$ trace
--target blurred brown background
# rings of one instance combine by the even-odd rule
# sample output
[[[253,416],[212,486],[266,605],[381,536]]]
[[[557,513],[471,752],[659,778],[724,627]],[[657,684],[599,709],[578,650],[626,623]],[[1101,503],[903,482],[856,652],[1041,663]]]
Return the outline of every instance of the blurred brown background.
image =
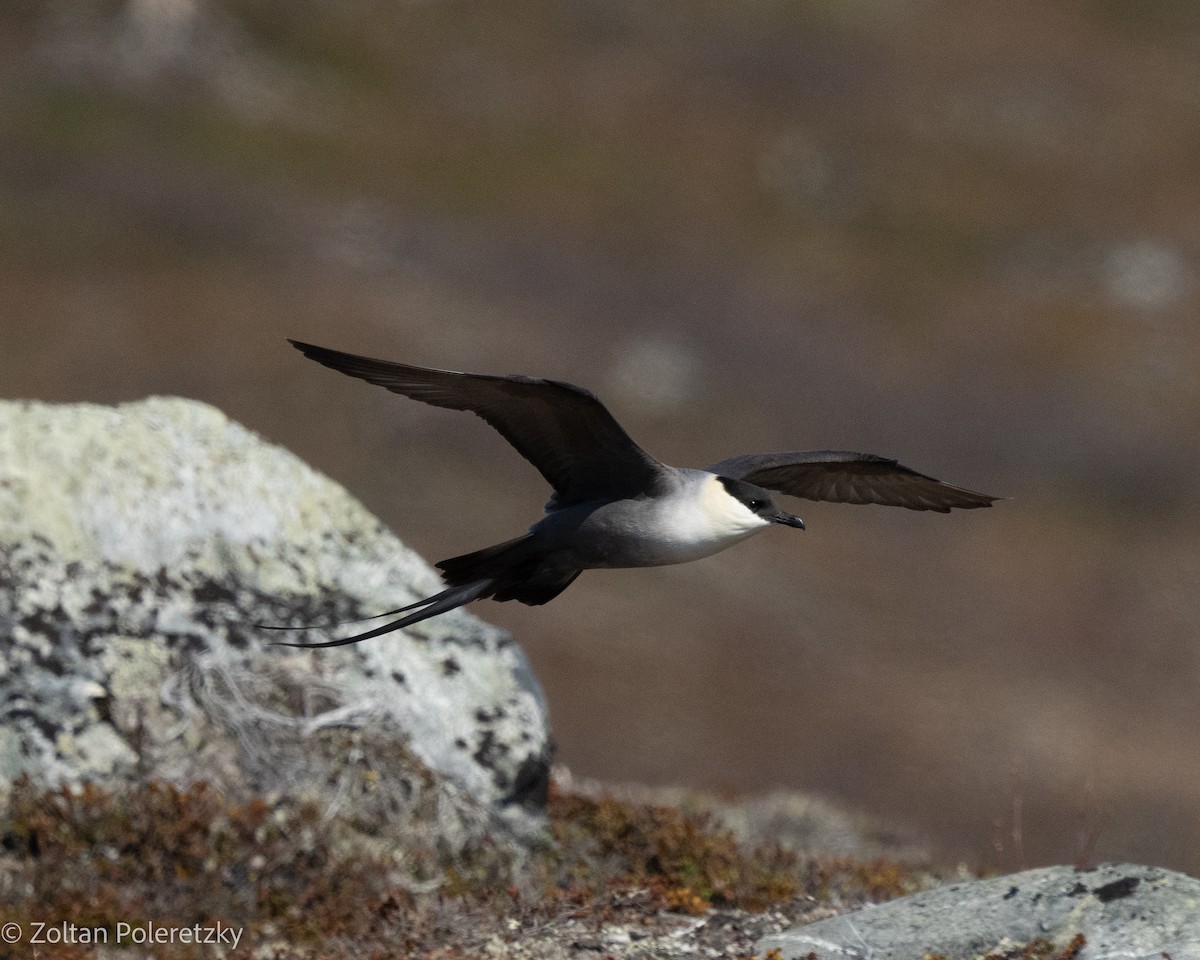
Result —
[[[563,761],[580,774],[754,792],[777,786],[813,791],[927,833],[940,856],[1001,868],[1055,861],[1126,858],[1200,872],[1200,667],[1197,522],[1200,199],[1200,11],[1184,0],[958,3],[846,0],[712,4],[581,0],[493,4],[380,0],[10,0],[0,7],[0,391],[5,397],[111,402],[167,392],[206,400],[334,476],[431,561],[516,535],[538,516],[546,491],[540,477],[480,421],[402,400],[317,367],[286,347],[284,336],[419,364],[558,377],[594,388],[641,443],[668,462],[693,465],[752,450],[836,447],[893,455],[944,480],[1015,498],[991,510],[947,516],[791,501],[809,531],[777,531],[701,563],[646,572],[590,572],[549,607],[480,604],[475,611],[517,634],[546,687]]]

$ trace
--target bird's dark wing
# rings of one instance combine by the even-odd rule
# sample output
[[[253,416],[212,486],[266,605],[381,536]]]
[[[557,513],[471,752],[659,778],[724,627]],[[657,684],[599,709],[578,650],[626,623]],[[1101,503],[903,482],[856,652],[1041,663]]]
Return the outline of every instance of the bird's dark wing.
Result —
[[[727,459],[705,467],[708,471],[801,498],[859,504],[872,503],[918,510],[946,512],[953,508],[969,509],[990,506],[997,498],[950,485],[915,471],[894,460],[873,455],[846,451],[807,451],[780,453],[752,454]]]
[[[635,444],[601,402],[588,391],[568,383],[517,376],[480,375],[420,367],[368,358],[290,340],[305,356],[335,370],[435,406],[472,412],[494,427],[523,457],[533,464],[553,487],[556,507],[598,498],[624,498],[654,492],[669,470]]]

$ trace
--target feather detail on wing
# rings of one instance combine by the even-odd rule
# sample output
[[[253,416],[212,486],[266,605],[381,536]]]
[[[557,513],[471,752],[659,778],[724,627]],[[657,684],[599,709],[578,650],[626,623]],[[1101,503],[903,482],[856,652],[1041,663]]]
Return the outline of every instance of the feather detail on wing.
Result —
[[[563,506],[598,498],[617,499],[655,492],[669,469],[640,448],[596,397],[587,390],[564,382],[517,376],[481,375],[419,367],[358,356],[292,340],[288,341],[309,358],[335,370],[434,406],[472,412],[490,424],[526,459],[538,469],[555,490],[554,505]]]
[[[968,509],[990,506],[998,498],[951,485],[915,471],[895,460],[874,455],[847,451],[804,451],[781,453],[751,454],[726,459],[704,468],[712,473],[742,480],[792,496],[813,500],[861,504],[870,503],[946,513],[955,508]]]

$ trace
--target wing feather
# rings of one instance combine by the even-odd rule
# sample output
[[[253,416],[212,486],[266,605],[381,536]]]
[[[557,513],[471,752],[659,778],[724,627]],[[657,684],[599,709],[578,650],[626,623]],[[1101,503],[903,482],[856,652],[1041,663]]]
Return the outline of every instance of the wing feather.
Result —
[[[752,454],[729,458],[710,465],[705,470],[805,499],[861,504],[870,503],[941,512],[990,506],[998,498],[951,485],[915,471],[895,460],[874,455],[847,451],[805,451],[799,452]]]
[[[555,490],[554,503],[559,507],[592,499],[628,497],[655,491],[669,469],[639,448],[594,394],[565,382],[517,376],[481,375],[413,366],[364,357],[290,340],[305,356],[335,370],[434,406],[472,412],[490,424],[526,459],[536,467]]]

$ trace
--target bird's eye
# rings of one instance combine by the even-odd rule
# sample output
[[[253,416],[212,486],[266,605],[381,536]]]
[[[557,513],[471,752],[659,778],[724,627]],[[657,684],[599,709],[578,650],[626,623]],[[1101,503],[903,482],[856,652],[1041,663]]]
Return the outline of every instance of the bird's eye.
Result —
[[[750,503],[751,508],[755,510],[763,509],[767,506],[767,502],[764,500],[752,500]]]

